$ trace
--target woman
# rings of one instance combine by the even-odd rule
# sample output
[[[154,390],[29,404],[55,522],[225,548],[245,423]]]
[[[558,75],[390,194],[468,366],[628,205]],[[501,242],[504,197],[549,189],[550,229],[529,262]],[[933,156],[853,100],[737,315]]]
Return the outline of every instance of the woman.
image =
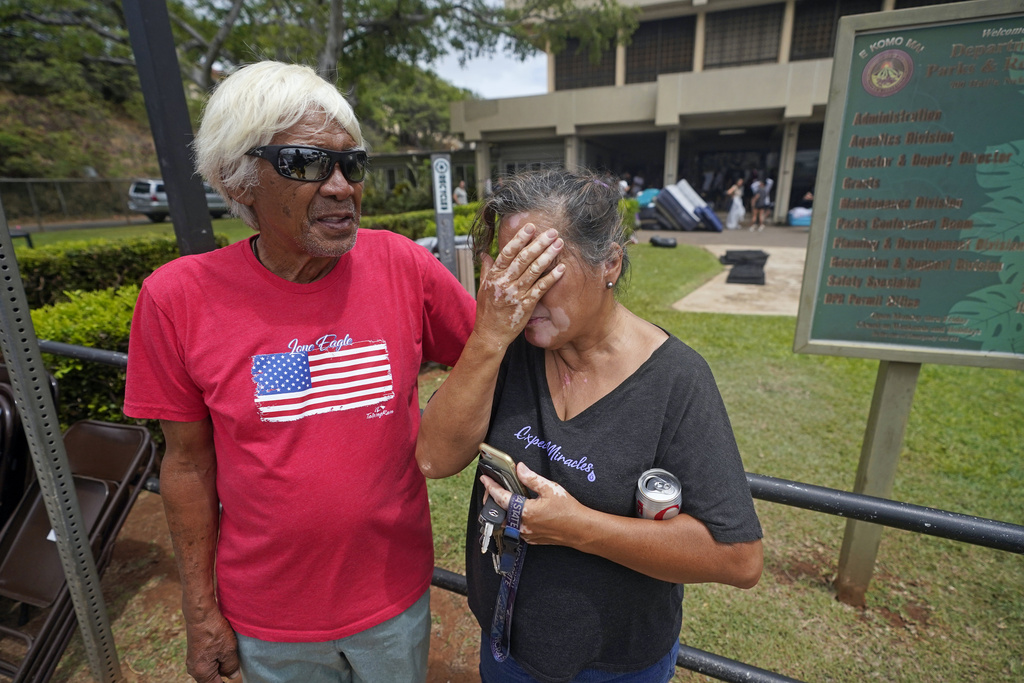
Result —
[[[773,181],[770,177],[766,177],[763,181],[755,177],[754,181],[750,184],[753,195],[751,202],[752,206],[752,219],[750,227],[750,231],[763,231],[765,222],[768,218],[769,214],[768,210],[772,204],[770,197],[770,193],[773,186]]]
[[[740,178],[725,192],[731,199],[726,225],[727,229],[738,229],[742,220],[746,214],[743,202],[743,179]]]
[[[467,536],[467,572],[470,607],[482,627],[481,681],[668,681],[673,675],[680,627],[683,584],[711,581],[752,588],[762,569],[761,532],[725,409],[707,364],[680,340],[629,312],[614,296],[627,265],[626,236],[618,214],[618,191],[593,176],[554,170],[514,175],[484,205],[473,231],[482,266],[475,328],[455,368],[425,408],[416,457],[426,477],[450,476],[472,463],[481,440],[512,455],[521,481],[534,494],[524,505],[520,532],[527,545],[512,613],[510,657],[492,656],[490,638],[500,581],[487,554],[480,553],[478,516],[485,493],[506,508],[511,496],[488,477],[482,476],[472,492]],[[635,518],[634,496],[640,474],[654,467],[668,469],[682,482],[681,515],[662,521]],[[493,262],[487,252],[495,237],[501,251]]]

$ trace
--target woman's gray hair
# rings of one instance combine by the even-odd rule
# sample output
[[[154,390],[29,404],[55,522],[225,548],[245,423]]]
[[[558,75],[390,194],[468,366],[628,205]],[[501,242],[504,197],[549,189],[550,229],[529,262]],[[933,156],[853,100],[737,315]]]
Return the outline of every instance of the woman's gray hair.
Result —
[[[269,61],[263,61],[240,68],[217,86],[206,105],[200,127],[194,141],[196,169],[229,203],[233,213],[254,229],[258,229],[254,212],[247,206],[233,200],[230,194],[243,192],[258,183],[258,159],[244,155],[250,149],[268,144],[276,134],[293,126],[309,113],[323,113],[325,125],[336,121],[354,139],[357,147],[365,147],[359,124],[351,106],[337,89],[306,66]]]
[[[621,282],[628,270],[629,262],[626,248],[629,238],[619,210],[620,193],[617,186],[608,183],[605,178],[588,171],[571,172],[562,168],[523,172],[502,178],[500,187],[485,201],[476,218],[472,230],[474,249],[478,258],[485,253],[489,253],[503,218],[525,212],[541,212],[556,220],[559,235],[566,243],[569,253],[591,268],[603,265],[618,254],[622,254]]]

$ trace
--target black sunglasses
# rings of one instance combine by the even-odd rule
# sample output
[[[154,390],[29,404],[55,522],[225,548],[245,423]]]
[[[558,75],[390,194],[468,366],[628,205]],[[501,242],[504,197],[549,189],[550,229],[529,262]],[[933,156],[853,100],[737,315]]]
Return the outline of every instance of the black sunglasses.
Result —
[[[325,180],[332,174],[335,164],[339,164],[344,178],[350,183],[359,183],[364,180],[368,163],[368,156],[365,150],[334,151],[315,147],[292,145],[268,145],[250,149],[245,155],[264,159],[271,163],[279,175],[289,179],[307,182],[319,182]]]

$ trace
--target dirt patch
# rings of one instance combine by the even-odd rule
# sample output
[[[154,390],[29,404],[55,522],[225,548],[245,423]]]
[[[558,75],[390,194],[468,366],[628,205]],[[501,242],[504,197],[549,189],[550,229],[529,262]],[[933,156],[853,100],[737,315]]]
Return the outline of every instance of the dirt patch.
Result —
[[[479,657],[480,628],[468,608],[465,597],[436,587],[431,587],[431,608],[433,622],[429,663],[428,683],[479,683],[478,663]]]
[[[765,570],[771,573],[780,584],[788,586],[801,583],[830,588],[835,576],[835,558],[830,555],[827,550],[816,545],[807,548],[805,552],[799,555],[786,558],[765,559]]]

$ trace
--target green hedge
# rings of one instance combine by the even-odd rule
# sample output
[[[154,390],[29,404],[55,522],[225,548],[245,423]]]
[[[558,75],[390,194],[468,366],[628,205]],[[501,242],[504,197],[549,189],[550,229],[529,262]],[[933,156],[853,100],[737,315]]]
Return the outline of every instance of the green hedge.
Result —
[[[360,220],[360,228],[389,230],[406,236],[414,240],[436,234],[435,211],[431,209],[398,214],[371,216],[362,216]],[[472,218],[479,208],[480,202],[461,205],[454,205],[453,210],[455,222],[457,226],[461,223],[472,222]]]
[[[127,353],[131,318],[139,292],[139,286],[134,284],[119,289],[111,288],[92,292],[72,291],[66,293],[66,301],[30,311],[38,339]],[[125,371],[120,368],[62,356],[43,354],[45,365],[58,381],[59,393],[58,415],[64,427],[81,419],[97,419],[116,422],[135,423],[121,412],[124,396]]]
[[[66,301],[65,291],[92,291],[140,283],[156,268],[180,255],[174,237],[155,236],[110,240],[102,239],[62,243],[18,252],[18,263],[30,309]],[[227,238],[218,234],[215,238],[217,246],[227,246]]]

